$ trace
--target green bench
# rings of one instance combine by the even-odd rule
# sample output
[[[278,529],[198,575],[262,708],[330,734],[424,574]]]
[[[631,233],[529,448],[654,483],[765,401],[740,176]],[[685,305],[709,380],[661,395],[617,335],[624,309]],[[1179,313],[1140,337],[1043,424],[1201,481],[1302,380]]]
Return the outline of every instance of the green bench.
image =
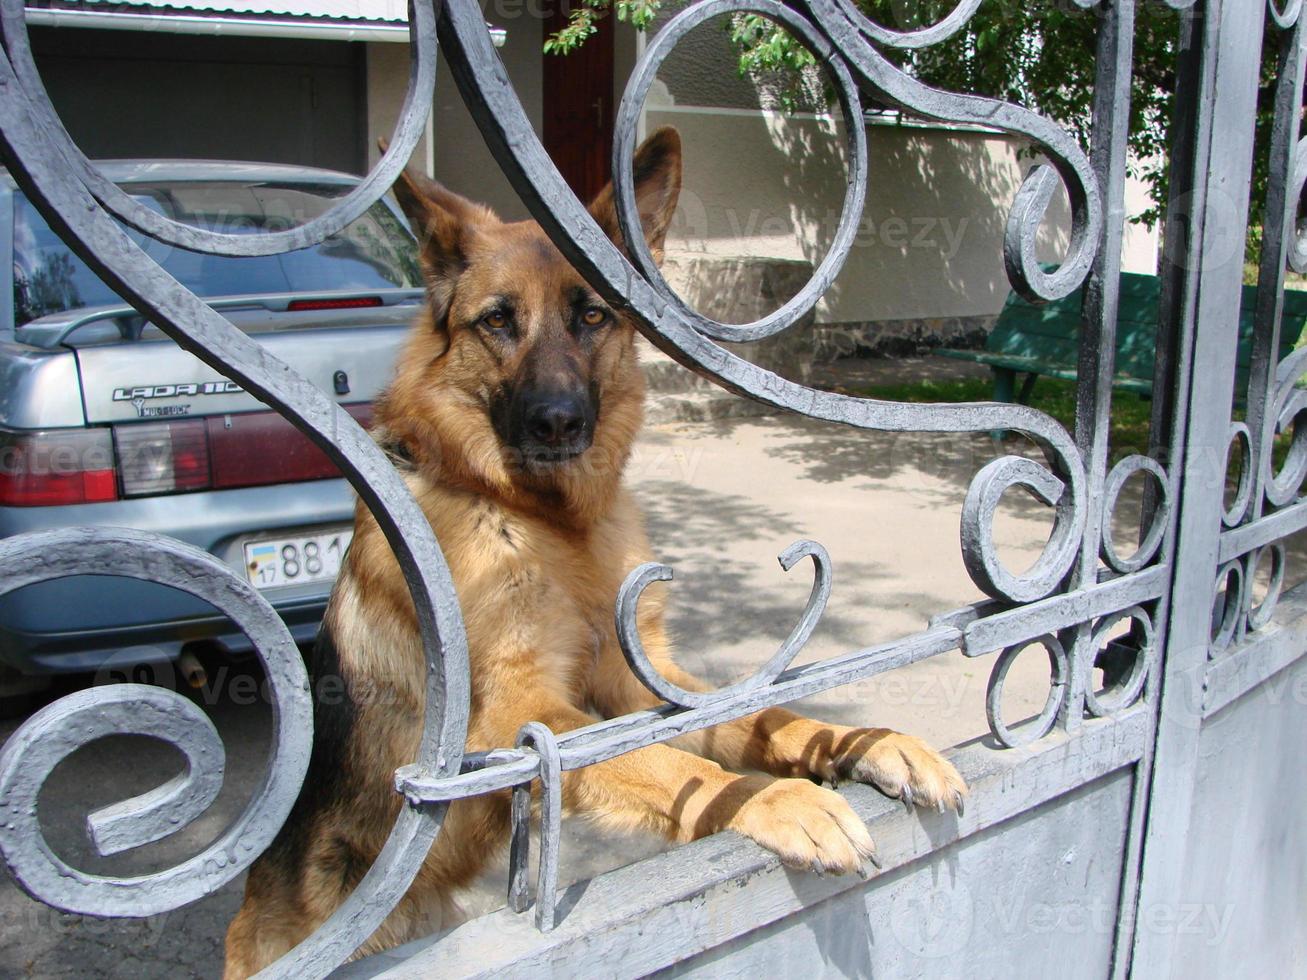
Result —
[[[1076,380],[1083,288],[1060,300],[1036,306],[1011,292],[982,350],[937,349],[939,355],[990,365],[995,375],[994,399],[998,401],[1027,403],[1037,376]],[[1156,276],[1122,273],[1118,314],[1114,386],[1151,397],[1160,281]],[[1286,289],[1281,334],[1280,359],[1293,350],[1307,320],[1307,292]],[[1255,286],[1244,286],[1239,328],[1236,392],[1242,395],[1246,388],[1251,348]],[[1018,374],[1026,375],[1018,392],[1016,386]]]

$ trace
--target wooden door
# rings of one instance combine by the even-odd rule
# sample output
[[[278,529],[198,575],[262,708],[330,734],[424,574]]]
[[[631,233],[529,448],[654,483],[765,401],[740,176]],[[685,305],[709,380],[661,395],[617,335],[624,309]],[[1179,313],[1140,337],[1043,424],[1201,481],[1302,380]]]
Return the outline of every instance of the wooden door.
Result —
[[[578,49],[567,55],[544,55],[542,73],[544,146],[569,185],[583,201],[589,201],[609,179],[613,129],[613,62],[615,19],[605,12],[597,22],[597,31]],[[550,36],[566,24],[568,4],[565,0],[550,0],[549,13],[544,23],[545,37]]]

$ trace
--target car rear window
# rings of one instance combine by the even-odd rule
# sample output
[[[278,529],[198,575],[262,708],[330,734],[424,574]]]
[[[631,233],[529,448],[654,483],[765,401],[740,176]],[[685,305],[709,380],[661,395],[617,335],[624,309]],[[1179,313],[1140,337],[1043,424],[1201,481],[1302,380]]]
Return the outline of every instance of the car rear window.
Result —
[[[233,258],[196,253],[159,243],[129,229],[128,234],[173,276],[201,297],[275,293],[410,288],[422,285],[415,244],[404,225],[380,202],[338,234],[313,247],[273,256]],[[159,213],[197,227],[239,235],[284,230],[314,218],[349,190],[349,186],[286,182],[215,181],[174,183],[134,183],[123,186],[135,199]],[[18,326],[47,315],[85,307],[119,305],[124,302],[69,250],[21,194],[14,195],[14,307]]]

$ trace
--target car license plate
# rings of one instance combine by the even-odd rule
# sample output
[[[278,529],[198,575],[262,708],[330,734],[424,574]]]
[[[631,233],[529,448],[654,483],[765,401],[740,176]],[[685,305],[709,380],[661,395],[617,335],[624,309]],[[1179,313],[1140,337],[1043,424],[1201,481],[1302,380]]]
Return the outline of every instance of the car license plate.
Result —
[[[337,576],[343,555],[352,537],[352,528],[344,528],[303,536],[260,539],[245,543],[244,548],[247,574],[250,582],[260,589],[332,580]]]

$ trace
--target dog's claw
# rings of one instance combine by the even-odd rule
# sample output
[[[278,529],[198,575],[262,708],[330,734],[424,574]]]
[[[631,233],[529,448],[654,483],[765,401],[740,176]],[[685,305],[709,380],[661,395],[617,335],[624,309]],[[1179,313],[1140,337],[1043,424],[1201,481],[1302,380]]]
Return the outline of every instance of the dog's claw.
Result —
[[[882,862],[877,853],[874,852],[868,856],[868,860],[877,870],[881,870],[883,866]]]
[[[912,813],[914,805],[914,798],[910,787],[905,784],[901,790],[900,798],[904,805],[907,812]]]
[[[964,817],[965,811],[964,798],[961,793],[955,793],[955,807],[958,817]]]

